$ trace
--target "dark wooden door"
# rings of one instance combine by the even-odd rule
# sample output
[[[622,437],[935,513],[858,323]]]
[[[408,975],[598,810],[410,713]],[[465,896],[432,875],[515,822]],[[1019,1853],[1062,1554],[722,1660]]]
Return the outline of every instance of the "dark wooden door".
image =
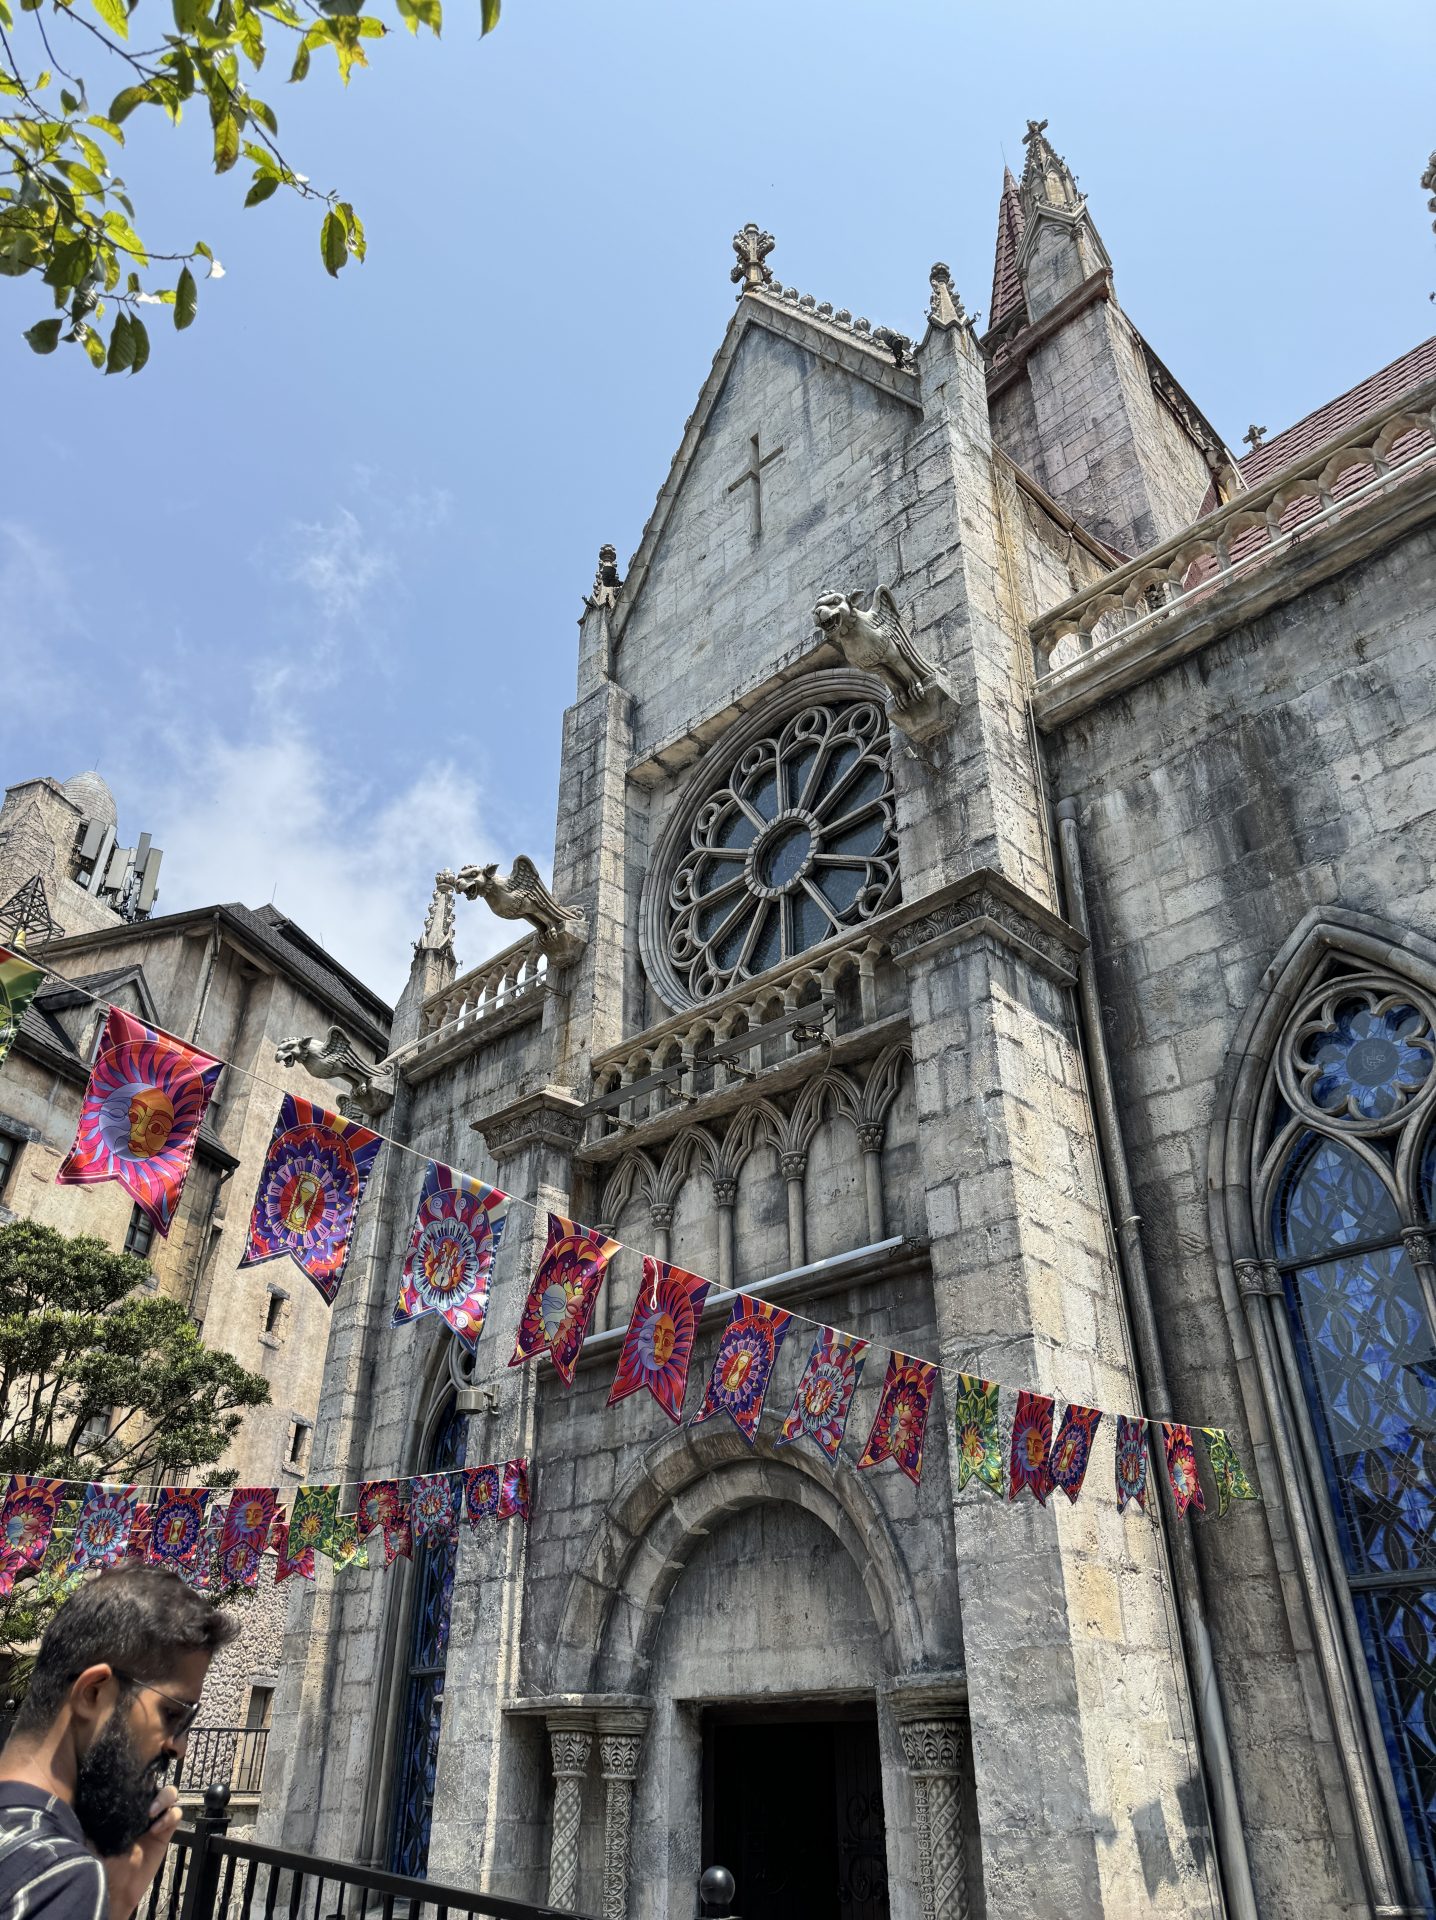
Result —
[[[714,1720],[706,1730],[706,1806],[704,1863],[726,1866],[736,1881],[735,1912],[745,1920],[888,1920],[885,1844],[876,1721],[870,1718],[815,1721]]]

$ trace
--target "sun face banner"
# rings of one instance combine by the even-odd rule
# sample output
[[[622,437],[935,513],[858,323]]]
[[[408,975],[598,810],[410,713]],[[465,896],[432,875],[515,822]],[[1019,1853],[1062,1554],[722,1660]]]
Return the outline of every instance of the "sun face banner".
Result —
[[[1016,1501],[1024,1491],[1030,1490],[1041,1505],[1045,1503],[1054,1485],[1049,1462],[1053,1435],[1053,1398],[1021,1389],[1013,1419],[1009,1464],[1009,1501]]]
[[[509,1203],[507,1195],[440,1163],[429,1162],[418,1202],[391,1324],[397,1326],[429,1313],[439,1313],[469,1350],[475,1349],[485,1321],[493,1262],[504,1231]]]
[[[0,948],[0,1066],[4,1062],[24,1014],[44,978],[44,973],[10,950]]]
[[[285,1095],[259,1178],[242,1268],[287,1255],[308,1275],[328,1304],[333,1302],[343,1278],[355,1216],[382,1143],[379,1135],[295,1095]]]
[[[1130,1501],[1145,1510],[1147,1492],[1148,1458],[1145,1421],[1118,1414],[1116,1431],[1116,1491],[1118,1512],[1124,1511]]]
[[[54,1529],[65,1483],[55,1479],[18,1475],[10,1477],[0,1508],[0,1597],[10,1592],[19,1573],[39,1565],[43,1560]]]
[[[546,1350],[551,1353],[556,1372],[566,1386],[570,1386],[607,1266],[622,1244],[570,1220],[550,1213],[546,1248],[527,1297],[510,1366],[520,1365]]]
[[[56,1177],[61,1184],[89,1184],[115,1180],[123,1186],[161,1234],[168,1234],[192,1160],[200,1127],[223,1064],[116,1007],[110,1008],[82,1104],[74,1142]]]
[[[126,1557],[140,1506],[136,1486],[97,1484],[87,1485],[73,1536],[69,1565],[77,1571],[105,1568],[122,1562]]]
[[[248,1487],[234,1491],[224,1514],[218,1545],[220,1584],[226,1587],[252,1588],[257,1585],[262,1564],[262,1557],[268,1545],[278,1508],[278,1491],[272,1487]]]
[[[920,1485],[926,1427],[937,1389],[938,1369],[934,1364],[895,1351],[890,1356],[879,1405],[864,1450],[856,1465],[861,1469],[871,1467],[888,1458],[916,1485]]]
[[[645,1388],[673,1422],[679,1422],[698,1322],[710,1282],[651,1256],[644,1256],[642,1282],[620,1356],[616,1376],[607,1404],[611,1406]]]
[[[1069,1501],[1075,1503],[1080,1493],[1089,1463],[1094,1436],[1103,1416],[1100,1409],[1068,1404],[1051,1446],[1049,1468],[1052,1485],[1066,1493]]]
[[[831,1459],[837,1459],[855,1394],[863,1372],[866,1341],[824,1326],[814,1343],[796,1391],[792,1407],[774,1444],[785,1445],[806,1437],[814,1442]]]
[[[698,1425],[720,1413],[727,1413],[749,1444],[753,1444],[772,1373],[793,1315],[761,1299],[739,1295],[717,1350],[702,1406],[689,1425]]]

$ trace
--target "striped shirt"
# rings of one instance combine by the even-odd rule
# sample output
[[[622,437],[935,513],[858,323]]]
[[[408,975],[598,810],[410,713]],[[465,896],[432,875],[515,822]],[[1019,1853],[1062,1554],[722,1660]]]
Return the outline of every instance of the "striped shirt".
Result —
[[[0,1781],[0,1920],[109,1920],[108,1886],[102,1864],[88,1848],[74,1810],[67,1802],[34,1786],[12,1781]]]

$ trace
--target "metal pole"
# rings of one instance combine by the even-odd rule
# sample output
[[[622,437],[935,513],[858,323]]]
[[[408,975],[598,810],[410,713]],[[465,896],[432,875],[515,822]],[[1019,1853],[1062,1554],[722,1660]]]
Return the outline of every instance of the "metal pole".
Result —
[[[1098,1129],[1113,1208],[1126,1315],[1133,1335],[1143,1410],[1158,1420],[1171,1419],[1171,1402],[1153,1298],[1140,1236],[1140,1224],[1119,1117],[1093,965],[1090,926],[1082,867],[1076,802],[1067,798],[1055,809],[1068,917],[1086,943],[1079,958],[1078,999]],[[1226,1719],[1208,1633],[1201,1575],[1189,1524],[1168,1527],[1159,1501],[1198,1723],[1200,1744],[1214,1816],[1216,1849],[1228,1908],[1234,1920],[1259,1920]]]

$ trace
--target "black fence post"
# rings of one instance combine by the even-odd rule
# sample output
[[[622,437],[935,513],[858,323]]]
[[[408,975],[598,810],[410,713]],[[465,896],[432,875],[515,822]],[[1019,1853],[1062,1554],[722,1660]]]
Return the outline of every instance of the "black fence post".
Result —
[[[214,1784],[205,1789],[203,1809],[195,1819],[180,1910],[180,1920],[213,1920],[222,1858],[212,1844],[225,1834],[230,1823],[229,1803],[230,1790],[227,1784]]]

